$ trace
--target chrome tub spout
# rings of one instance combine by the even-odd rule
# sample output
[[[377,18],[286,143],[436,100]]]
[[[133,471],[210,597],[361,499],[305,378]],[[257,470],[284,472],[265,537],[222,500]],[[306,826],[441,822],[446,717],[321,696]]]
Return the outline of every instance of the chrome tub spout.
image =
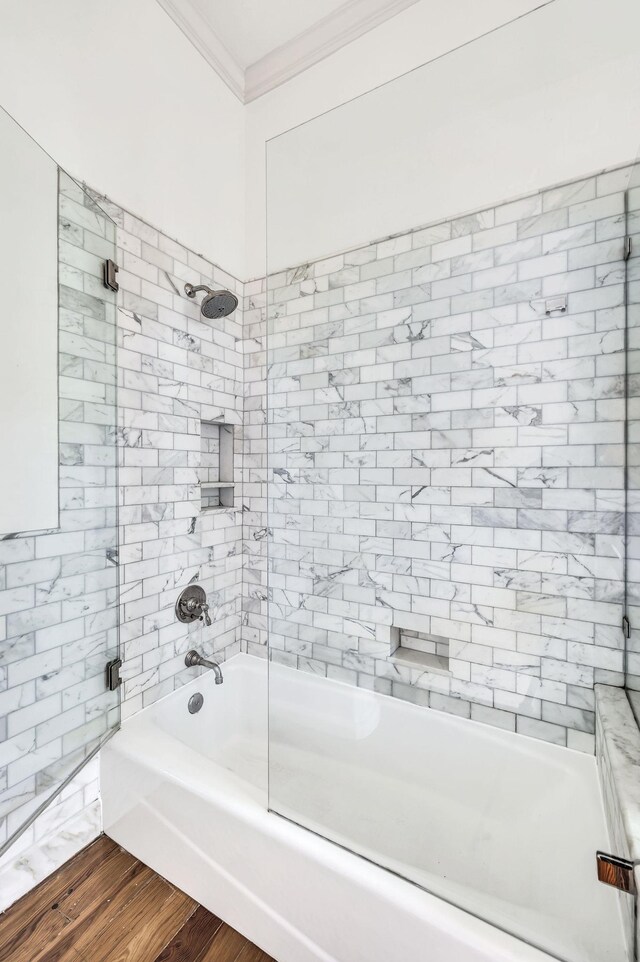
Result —
[[[220,667],[218,663],[204,658],[195,650],[190,650],[185,657],[185,666],[190,667],[201,666],[212,670],[215,675],[215,684],[218,685],[223,683],[223,675]]]

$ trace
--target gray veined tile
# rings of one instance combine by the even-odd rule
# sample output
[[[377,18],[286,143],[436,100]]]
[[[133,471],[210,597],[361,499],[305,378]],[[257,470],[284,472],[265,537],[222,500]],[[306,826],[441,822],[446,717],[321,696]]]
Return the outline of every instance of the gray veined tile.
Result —
[[[292,666],[585,750],[592,746],[593,680],[619,678],[621,655],[610,632],[619,630],[622,513],[620,479],[624,381],[620,336],[622,285],[616,254],[621,235],[620,196],[612,178],[570,184],[278,274],[269,285],[269,424],[265,416],[267,289],[263,278],[244,286],[244,314],[214,330],[200,322],[196,308],[172,290],[197,271],[205,282],[237,283],[198,256],[108,201],[132,268],[120,294],[120,420],[115,431],[112,384],[108,376],[115,323],[94,285],[98,233],[86,256],[69,251],[74,281],[63,293],[62,328],[66,341],[62,393],[65,529],[59,534],[0,541],[0,561],[8,565],[4,591],[39,585],[35,609],[25,595],[7,616],[6,657],[15,711],[30,708],[37,684],[45,699],[63,695],[70,714],[82,706],[84,680],[67,674],[74,659],[56,657],[65,642],[92,662],[114,626],[100,554],[115,544],[105,524],[112,461],[100,448],[117,437],[122,463],[123,638],[128,649],[125,714],[152,702],[181,682],[180,657],[190,638],[175,633],[168,601],[177,584],[197,573],[215,600],[219,617],[204,647],[223,656],[239,648],[262,656],[269,636],[273,655]],[[215,410],[237,427],[235,466],[242,483],[242,515],[200,513],[193,475],[200,467],[199,421]],[[454,681],[420,672],[388,678],[389,627],[395,611],[450,639]],[[93,733],[104,695],[93,693],[87,726],[55,730],[56,717],[42,718],[40,731],[69,746]],[[77,246],[98,214],[88,206],[72,221],[77,188],[71,184],[65,242]],[[569,315],[547,318],[544,300],[561,291],[569,294]],[[87,578],[96,596],[85,613],[78,578]],[[272,581],[271,618],[266,609],[267,542]],[[46,782],[55,759],[33,774]],[[420,469],[424,479],[398,473]]]

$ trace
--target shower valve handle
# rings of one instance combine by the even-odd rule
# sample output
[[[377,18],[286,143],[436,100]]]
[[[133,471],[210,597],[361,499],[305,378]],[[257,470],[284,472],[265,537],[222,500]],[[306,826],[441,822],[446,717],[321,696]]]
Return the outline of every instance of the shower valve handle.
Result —
[[[177,600],[175,607],[175,612],[178,620],[185,623],[189,623],[199,620],[204,621],[207,626],[211,626],[212,622],[209,613],[209,606],[206,600],[206,596],[205,592],[201,586],[197,584],[190,584],[182,590]]]
[[[193,597],[184,603],[183,608],[199,620],[204,620],[207,626],[211,626],[212,622],[208,612],[209,612],[209,605],[205,602],[200,602]]]

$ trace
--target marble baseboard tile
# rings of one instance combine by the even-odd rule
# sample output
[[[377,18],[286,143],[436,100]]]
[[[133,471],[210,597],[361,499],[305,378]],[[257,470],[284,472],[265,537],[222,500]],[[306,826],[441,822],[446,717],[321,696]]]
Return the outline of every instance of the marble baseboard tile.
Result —
[[[0,911],[4,911],[25,894],[41,882],[99,835],[102,830],[101,804],[99,799],[98,762],[97,757],[75,778],[60,796],[52,801],[49,807],[16,842],[0,861]]]

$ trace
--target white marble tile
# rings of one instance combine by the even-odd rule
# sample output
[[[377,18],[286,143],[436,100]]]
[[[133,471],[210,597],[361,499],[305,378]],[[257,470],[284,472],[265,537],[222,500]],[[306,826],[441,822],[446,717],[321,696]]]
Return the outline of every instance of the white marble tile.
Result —
[[[256,407],[245,407],[246,450],[252,469],[244,542],[268,526],[264,506],[269,505],[271,584],[275,590],[271,626],[272,656],[308,669],[307,639],[312,640],[314,668],[337,669],[334,653],[342,650],[342,666],[360,652],[365,631],[382,629],[389,617],[428,619],[426,628],[467,645],[464,658],[453,658],[453,671],[463,672],[437,707],[465,711],[460,700],[512,713],[513,728],[584,752],[594,751],[594,681],[618,683],[623,661],[618,627],[622,612],[622,572],[616,550],[604,551],[605,538],[619,537],[623,514],[616,497],[623,480],[622,407],[599,414],[595,406],[599,398],[620,397],[623,387],[616,370],[619,356],[619,283],[609,273],[622,268],[620,240],[597,237],[596,222],[620,212],[621,194],[612,179],[604,202],[596,199],[596,178],[588,178],[487,211],[415,233],[410,247],[378,248],[378,261],[350,257],[348,269],[340,262],[330,277],[331,289],[363,300],[333,305],[331,318],[343,326],[327,331],[307,298],[303,311],[291,274],[278,279],[277,299],[288,304],[285,324],[269,285],[261,287],[269,302],[269,358],[264,352],[265,326],[251,316],[253,343],[245,368],[254,398],[269,390],[269,432]],[[255,570],[245,590],[243,641],[256,654],[267,640],[266,604],[258,595]],[[342,400],[327,405],[322,383],[296,383],[296,377],[328,370]],[[354,594],[345,581],[355,570],[360,587],[369,584],[375,598],[352,617]],[[546,316],[546,297],[566,291],[570,297],[568,314]],[[398,305],[388,309],[362,285],[370,279]],[[245,549],[260,564],[258,581],[265,582],[264,541]],[[411,677],[394,681],[394,695],[410,697],[401,687],[416,684]],[[386,517],[412,525],[401,537],[387,524]],[[355,683],[371,687],[366,660],[360,666]],[[410,453],[411,461],[390,461],[385,452]],[[315,473],[326,450],[328,476]],[[376,674],[388,670],[373,654]],[[382,568],[392,579],[381,586]],[[506,682],[518,676],[515,692]]]
[[[640,732],[624,689],[602,685],[595,685],[598,726],[598,759],[606,763],[608,776],[611,781],[625,833],[629,856],[635,861],[640,860]]]
[[[98,761],[96,757],[73,780],[5,854],[0,861],[0,911],[4,911],[10,905],[66,862],[70,858],[99,835],[102,829],[98,777]]]

